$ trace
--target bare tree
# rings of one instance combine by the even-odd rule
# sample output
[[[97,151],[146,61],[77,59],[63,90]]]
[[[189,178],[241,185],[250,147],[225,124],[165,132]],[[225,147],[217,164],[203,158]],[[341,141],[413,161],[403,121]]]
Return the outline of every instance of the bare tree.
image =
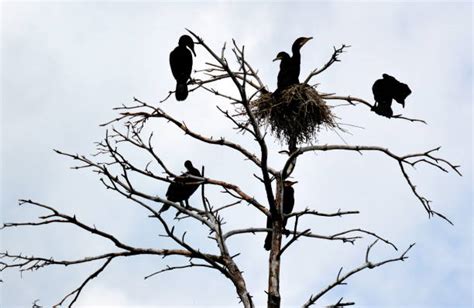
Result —
[[[219,272],[233,284],[243,307],[251,307],[255,305],[243,274],[235,258],[241,252],[234,251],[227,240],[234,236],[272,233],[268,263],[267,307],[280,307],[280,269],[283,253],[301,237],[353,243],[363,237],[373,238],[373,243],[366,248],[365,258],[358,267],[345,271],[341,268],[334,281],[322,290],[317,290],[302,303],[302,307],[309,307],[338,285],[344,284],[349,277],[366,269],[371,269],[393,262],[406,260],[413,243],[391,258],[373,261],[370,252],[375,243],[381,242],[398,250],[395,244],[374,232],[360,228],[343,230],[334,234],[317,234],[308,229],[300,229],[298,223],[302,216],[331,218],[360,214],[357,210],[339,210],[329,213],[307,208],[302,211],[282,214],[283,183],[292,173],[297,163],[297,158],[309,152],[328,151],[379,152],[398,165],[403,178],[430,218],[436,216],[450,223],[449,219],[431,207],[430,201],[419,192],[407,169],[423,164],[447,172],[451,170],[461,175],[456,165],[437,155],[440,147],[410,154],[399,154],[380,146],[350,145],[324,145],[316,144],[300,147],[288,155],[286,163],[278,169],[268,165],[269,151],[265,129],[255,116],[251,105],[254,98],[268,91],[258,73],[246,60],[244,46],[240,47],[233,41],[231,51],[237,63],[235,68],[231,66],[226,55],[226,45],[218,52],[212,50],[198,35],[189,31],[196,41],[213,59],[204,69],[196,71],[196,76],[203,76],[190,81],[190,92],[203,90],[229,101],[228,109],[218,108],[224,117],[239,131],[251,137],[258,144],[259,152],[254,153],[240,144],[224,138],[214,138],[202,134],[159,107],[134,98],[132,103],[115,108],[119,113],[118,117],[101,126],[107,127],[105,138],[97,144],[97,154],[89,156],[54,150],[59,154],[73,159],[77,164],[74,169],[88,168],[97,174],[105,187],[119,194],[148,213],[149,217],[157,221],[164,235],[177,245],[172,248],[163,247],[157,248],[140,247],[126,243],[113,234],[82,222],[80,218],[63,213],[52,206],[31,200],[20,200],[20,205],[37,207],[46,212],[35,221],[4,223],[2,229],[19,227],[68,224],[111,242],[116,248],[107,253],[66,260],[5,251],[1,253],[1,270],[32,271],[54,265],[67,266],[101,261],[100,265],[75,289],[60,299],[54,306],[73,306],[86,286],[97,277],[117,258],[144,255],[181,257],[184,262],[181,266],[168,266],[145,277],[149,278],[164,272],[197,267],[203,267]],[[184,206],[148,192],[140,187],[140,176],[159,182],[170,183],[179,175],[169,168],[154,147],[153,133],[146,133],[144,128],[152,121],[163,121],[201,142],[231,149],[257,167],[260,173],[255,175],[265,192],[266,200],[257,200],[237,185],[220,179],[207,177],[202,168],[202,176],[186,176],[201,185],[201,205]],[[225,227],[225,209],[250,204],[257,214],[271,218],[271,227],[260,227],[229,229]],[[189,242],[186,238],[186,233],[175,232],[175,228],[184,218],[199,222],[217,248],[218,253],[212,253]],[[372,104],[362,98],[340,95],[319,93],[325,101],[346,101],[350,107],[364,106],[372,110]],[[323,72],[339,61],[339,57],[349,46],[343,45],[335,49],[329,61],[320,68],[312,71],[302,83],[309,84],[312,78]],[[235,201],[225,204],[207,198],[205,188],[210,186],[218,187]],[[149,155],[151,160],[144,166],[141,162],[135,162],[121,150],[124,145]],[[170,222],[156,209],[165,203],[182,214]],[[230,81],[235,88],[237,95],[226,93],[213,85],[222,80]],[[394,119],[425,123],[423,120],[394,115]],[[342,298],[331,307],[351,306],[354,302],[346,302]],[[283,219],[292,219],[292,226],[285,230]],[[285,232],[291,236],[285,243],[282,236]],[[172,95],[171,90],[163,102]],[[38,307],[36,300],[32,305]]]

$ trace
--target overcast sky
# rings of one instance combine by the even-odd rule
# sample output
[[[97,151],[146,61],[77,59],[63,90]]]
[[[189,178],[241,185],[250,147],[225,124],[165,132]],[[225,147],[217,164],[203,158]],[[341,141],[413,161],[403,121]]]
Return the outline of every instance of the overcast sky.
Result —
[[[359,227],[370,230],[392,240],[401,250],[416,242],[407,262],[395,263],[350,277],[347,286],[340,286],[322,298],[320,305],[334,304],[342,296],[362,307],[472,307],[473,274],[472,269],[472,116],[472,2],[423,2],[275,2],[201,2],[2,2],[1,24],[1,221],[27,221],[45,213],[17,205],[18,198],[29,198],[46,203],[116,235],[124,241],[142,247],[165,247],[159,227],[141,209],[102,187],[96,175],[87,170],[69,170],[73,162],[52,152],[53,148],[85,154],[94,153],[94,143],[105,137],[105,130],[97,125],[117,116],[111,108],[131,101],[133,95],[154,105],[175,86],[168,64],[168,57],[186,28],[192,29],[218,50],[233,38],[246,47],[246,55],[270,89],[275,89],[278,64],[271,61],[280,50],[290,51],[292,42],[299,36],[314,36],[302,49],[301,76],[306,76],[311,70],[326,63],[334,47],[344,43],[352,46],[333,67],[315,79],[321,91],[356,96],[372,101],[371,85],[385,72],[408,84],[413,92],[407,99],[405,109],[394,103],[395,113],[426,120],[428,125],[379,117],[363,106],[334,109],[341,122],[364,128],[349,127],[352,134],[337,135],[332,131],[321,131],[320,144],[381,145],[401,154],[421,152],[442,145],[439,155],[462,166],[463,178],[425,166],[408,171],[419,191],[433,201],[433,208],[449,216],[455,226],[428,217],[404,180],[396,162],[381,154],[331,153],[308,154],[300,159],[295,173],[296,211],[309,207],[320,211],[360,210],[359,216],[334,219],[306,218],[301,224],[322,235]],[[145,281],[143,277],[170,264],[182,264],[181,259],[140,257],[116,261],[84,289],[77,306],[202,306],[239,306],[233,286],[218,273],[203,269],[166,273]],[[346,269],[362,264],[369,237],[353,245],[306,239],[300,240],[283,256],[281,278],[282,306],[297,307],[334,280],[341,265]],[[229,149],[200,144],[162,122],[150,122],[156,136],[155,147],[169,166],[177,173],[183,170],[183,162],[190,158],[196,166],[204,166],[211,177],[235,182],[251,195],[264,200],[264,193],[252,175],[256,168]],[[51,226],[1,231],[3,251],[71,259],[115,250],[110,244],[69,226]],[[12,270],[2,274],[1,307],[28,307],[36,298],[47,308],[78,286],[99,264],[66,267],[53,267],[22,275]],[[170,99],[160,106],[202,134],[226,137],[258,150],[248,136],[237,136],[214,106],[228,106],[224,100],[194,91],[184,103]],[[263,248],[264,234],[239,236],[229,242],[232,253],[242,252],[237,260],[257,305],[266,305],[267,253]],[[264,227],[265,217],[248,206],[227,212],[228,228],[239,226]],[[272,137],[266,137],[271,149],[270,165],[282,168],[281,145]],[[200,225],[184,225],[193,240],[211,250]],[[379,243],[373,251],[374,261],[400,254]],[[137,183],[149,194],[165,194],[165,183]],[[196,46],[195,68],[203,68],[206,57],[204,49]],[[210,198],[217,206],[227,201],[216,189],[208,188]],[[130,158],[144,166],[143,154],[128,151]],[[164,216],[169,220],[175,215],[172,209]],[[196,196],[191,201],[200,204]]]

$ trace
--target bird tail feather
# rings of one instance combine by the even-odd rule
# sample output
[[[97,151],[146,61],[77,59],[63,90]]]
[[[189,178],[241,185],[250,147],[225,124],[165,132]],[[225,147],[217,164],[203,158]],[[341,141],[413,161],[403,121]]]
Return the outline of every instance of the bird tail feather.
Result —
[[[264,247],[267,251],[271,250],[271,244],[272,236],[272,232],[268,232],[267,237],[266,235]]]
[[[167,211],[170,207],[170,205],[168,204],[163,204],[163,205],[159,212],[160,213]]]
[[[188,95],[188,91],[187,84],[185,83],[177,83],[175,95],[177,100],[180,101],[182,101],[186,99]]]

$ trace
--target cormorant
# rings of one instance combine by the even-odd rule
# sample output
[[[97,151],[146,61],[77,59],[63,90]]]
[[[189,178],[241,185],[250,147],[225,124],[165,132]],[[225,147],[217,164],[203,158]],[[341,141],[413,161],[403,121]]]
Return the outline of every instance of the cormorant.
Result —
[[[290,57],[288,53],[284,52],[279,52],[277,57],[272,61],[281,60],[280,66],[280,70],[278,76],[277,89],[274,93],[279,93],[286,88],[292,85],[299,83],[300,65],[301,59],[300,48],[307,42],[313,38],[311,37],[300,37],[293,43],[292,48],[292,56]]]
[[[376,80],[372,87],[372,91],[376,102],[372,110],[378,114],[389,118],[393,116],[393,112],[391,108],[392,99],[394,99],[400,104],[404,107],[406,98],[411,92],[410,88],[405,84],[400,82],[396,79],[389,75],[384,73],[382,76],[384,78]]]
[[[398,80],[391,76],[387,74],[382,74],[383,78],[387,80],[391,86],[392,90],[392,94],[393,100],[394,98],[397,103],[401,104],[404,109],[405,104],[405,100],[407,96],[411,94],[411,91],[407,84],[399,82]]]
[[[292,46],[292,54],[290,68],[290,80],[295,80],[295,83],[299,83],[300,65],[301,61],[301,57],[300,50],[304,44],[306,44],[310,39],[311,41],[312,37],[301,37],[297,39],[296,39]]]
[[[289,214],[293,211],[295,201],[294,196],[294,188],[291,186],[297,183],[297,181],[284,181],[283,194],[283,214]],[[272,232],[268,232],[267,237],[266,235],[264,247],[267,251],[271,249]],[[266,228],[272,228],[271,216],[267,218]],[[284,217],[282,226],[284,230],[287,222],[287,217]]]
[[[196,191],[199,186],[198,180],[186,177],[189,176],[196,176],[200,177],[201,175],[198,169],[194,168],[191,161],[187,160],[184,165],[187,171],[180,176],[176,177],[172,183],[171,182],[166,193],[167,200],[174,202],[178,202],[182,203],[184,200],[186,203],[186,207],[188,204],[188,200],[192,194]],[[160,210],[160,213],[165,211],[169,209],[171,205],[164,204]]]
[[[277,55],[275,59],[273,59],[273,62],[278,60],[282,61],[280,63],[280,68],[277,79],[277,91],[285,88],[295,83],[294,81],[290,80],[290,76],[289,71],[290,73],[290,68],[291,58],[289,54],[283,51],[282,51],[277,54]]]
[[[372,87],[372,91],[374,96],[375,104],[372,109],[374,111],[378,114],[390,118],[393,114],[391,107],[392,99],[390,83],[385,79],[380,79],[376,80]]]
[[[187,83],[190,78],[191,73],[192,69],[193,59],[191,52],[196,56],[194,49],[194,43],[191,37],[187,35],[182,35],[179,40],[178,46],[170,53],[170,65],[173,75],[177,82],[175,94],[177,100],[182,101],[186,99],[188,95]]]

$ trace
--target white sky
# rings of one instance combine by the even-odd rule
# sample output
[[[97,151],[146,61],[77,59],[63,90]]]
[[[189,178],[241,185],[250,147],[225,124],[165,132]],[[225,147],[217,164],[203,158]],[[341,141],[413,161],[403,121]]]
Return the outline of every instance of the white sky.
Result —
[[[387,265],[351,278],[347,286],[339,287],[324,297],[319,305],[335,303],[342,296],[362,307],[472,307],[472,3],[410,2],[300,2],[219,2],[68,2],[2,2],[1,67],[1,176],[1,221],[26,221],[44,213],[16,206],[18,198],[29,198],[52,205],[89,223],[113,233],[126,242],[145,247],[161,247],[166,243],[157,235],[163,232],[139,209],[102,187],[95,175],[85,170],[75,171],[68,169],[73,162],[52,152],[53,148],[85,154],[94,153],[93,142],[101,140],[106,132],[97,125],[116,116],[113,107],[130,102],[133,95],[155,105],[175,85],[168,64],[168,56],[186,27],[202,36],[209,45],[220,50],[223,42],[234,38],[246,48],[248,60],[258,69],[265,83],[271,88],[275,87],[279,64],[270,62],[280,50],[290,51],[291,44],[298,36],[315,36],[302,50],[302,76],[329,60],[333,47],[344,43],[352,46],[333,67],[315,79],[322,91],[357,96],[372,101],[371,84],[385,72],[409,84],[412,90],[403,113],[407,116],[425,119],[430,125],[381,118],[362,107],[336,109],[342,122],[364,127],[342,135],[348,144],[383,145],[400,154],[424,151],[442,145],[440,155],[462,166],[463,178],[427,167],[409,171],[420,192],[434,201],[432,206],[454,221],[454,228],[436,217],[430,220],[404,180],[395,162],[379,154],[331,153],[309,154],[299,160],[295,173],[296,211],[309,207],[322,211],[361,210],[359,217],[336,219],[307,218],[303,223],[316,233],[328,234],[356,227],[371,230],[391,240],[403,251],[412,241],[417,243],[406,262]],[[217,273],[200,269],[167,273],[145,281],[143,277],[170,264],[178,264],[180,260],[138,257],[114,262],[102,275],[87,286],[78,303],[83,306],[230,306],[238,304],[233,286]],[[284,307],[301,306],[309,297],[334,280],[341,265],[348,269],[363,262],[366,247],[373,239],[364,239],[353,245],[302,239],[285,254],[282,267],[282,301]],[[169,166],[178,173],[188,157],[198,166],[205,165],[208,176],[235,182],[257,198],[263,199],[263,191],[251,177],[254,167],[230,150],[202,145],[162,122],[153,122],[157,148]],[[21,276],[13,271],[2,274],[1,307],[26,307],[39,298],[44,306],[50,306],[79,285],[98,265],[45,269]],[[76,258],[115,249],[110,244],[70,227],[52,226],[43,228],[2,231],[2,250],[66,258]],[[226,106],[224,100],[194,91],[182,104],[170,99],[161,107],[205,135],[224,136],[258,150],[248,137],[237,136],[214,106]],[[267,254],[263,249],[264,234],[237,237],[229,243],[233,252],[243,253],[237,260],[244,273],[250,292],[259,306],[266,304]],[[265,219],[249,206],[227,213],[228,226],[264,226]],[[269,136],[272,166],[279,169],[283,162],[278,142]],[[190,238],[207,249],[214,249],[201,239],[200,225],[185,225],[192,229]],[[142,189],[153,194],[163,194],[167,185],[143,182]],[[392,248],[378,245],[372,254],[375,260],[394,255]],[[323,131],[319,143],[341,144],[342,140],[332,132]],[[195,67],[202,68],[206,58],[203,49],[197,45]],[[216,189],[208,188],[210,198],[217,204],[227,201]],[[145,163],[141,154],[127,152],[134,161]],[[402,111],[399,105],[394,104],[395,113]]]

